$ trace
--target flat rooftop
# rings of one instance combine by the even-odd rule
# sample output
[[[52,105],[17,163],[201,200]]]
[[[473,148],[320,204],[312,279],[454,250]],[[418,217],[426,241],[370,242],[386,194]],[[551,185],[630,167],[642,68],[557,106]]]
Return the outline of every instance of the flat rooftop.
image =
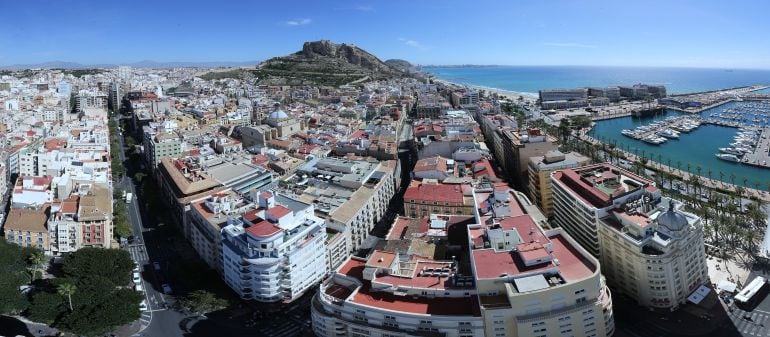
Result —
[[[563,184],[582,200],[587,203],[597,208],[603,208],[609,206],[613,198],[621,196],[643,188],[647,189],[654,188],[652,181],[641,177],[623,169],[608,163],[601,163],[577,168],[560,170],[553,173],[553,178]]]
[[[481,317],[480,307],[476,296],[472,296],[455,298],[444,297],[430,298],[403,296],[399,296],[385,292],[373,292],[367,285],[359,289],[349,300],[353,303],[381,309],[427,315],[460,316],[470,316]]]

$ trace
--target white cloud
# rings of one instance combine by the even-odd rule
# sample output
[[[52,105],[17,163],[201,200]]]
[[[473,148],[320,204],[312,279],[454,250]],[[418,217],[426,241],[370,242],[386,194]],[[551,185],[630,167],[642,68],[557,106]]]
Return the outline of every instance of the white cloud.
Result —
[[[406,45],[420,50],[427,50],[428,48],[417,41],[415,40],[403,38],[398,38],[398,40],[402,42]]]
[[[544,43],[543,45],[551,47],[570,48],[586,48],[593,49],[598,48],[598,46],[578,43],[573,42],[561,43],[550,42],[548,43]]]
[[[371,5],[358,5],[354,7],[355,10],[365,12],[371,12],[375,11],[374,7]]]
[[[307,25],[311,23],[313,21],[309,18],[304,18],[302,19],[296,19],[290,20],[285,22],[286,25],[291,26],[296,26]]]

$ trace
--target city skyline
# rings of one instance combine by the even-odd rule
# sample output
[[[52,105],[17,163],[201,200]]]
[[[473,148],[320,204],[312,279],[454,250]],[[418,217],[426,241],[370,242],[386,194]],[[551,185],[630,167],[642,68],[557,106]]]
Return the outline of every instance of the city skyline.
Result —
[[[512,4],[494,1],[481,4],[478,10],[462,10],[467,4],[456,2],[427,3],[347,1],[333,4],[306,2],[287,4],[266,4],[222,3],[216,8],[187,3],[152,3],[139,1],[127,9],[117,5],[91,2],[68,3],[52,2],[39,6],[17,3],[3,3],[0,7],[6,13],[16,13],[3,19],[0,28],[7,33],[0,36],[0,66],[61,61],[88,64],[123,64],[146,60],[161,62],[251,62],[292,53],[300,49],[303,42],[325,39],[357,45],[383,59],[398,58],[422,65],[558,65],[727,68],[770,69],[770,46],[752,41],[762,41],[761,32],[770,29],[761,15],[766,4],[743,1],[729,3],[688,1],[675,3],[654,2],[650,3],[570,2]]]

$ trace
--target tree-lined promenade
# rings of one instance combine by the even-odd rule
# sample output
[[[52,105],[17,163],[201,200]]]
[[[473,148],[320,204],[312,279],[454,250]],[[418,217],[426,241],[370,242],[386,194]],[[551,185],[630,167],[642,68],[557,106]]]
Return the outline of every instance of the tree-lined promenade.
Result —
[[[703,170],[700,166],[678,161],[671,165],[662,164],[663,160],[659,157],[657,163],[644,156],[625,151],[607,142],[602,142],[587,135],[590,125],[579,121],[564,121],[557,126],[548,124],[541,120],[536,120],[533,124],[546,130],[549,134],[558,136],[562,152],[576,151],[590,158],[595,162],[609,162],[628,169],[655,181],[663,193],[684,202],[686,209],[702,218],[705,225],[706,242],[713,247],[719,247],[717,254],[727,259],[734,259],[746,266],[751,265],[756,257],[765,255],[758,247],[767,228],[767,215],[764,208],[770,197],[767,192],[700,176],[704,174],[709,177],[716,173]],[[728,178],[734,181],[738,178],[734,174],[717,172],[722,180]],[[742,182],[747,185],[748,179],[743,177]],[[755,182],[755,186],[758,187],[763,183]]]
[[[651,161],[647,158],[641,157],[636,154],[628,152],[618,148],[612,150],[620,151],[626,159],[633,163],[640,163],[644,166],[653,169],[657,172],[664,172],[679,177],[681,181],[696,182],[706,188],[741,194],[745,198],[753,197],[766,202],[770,202],[770,193],[759,189],[755,188],[745,187],[706,177],[700,175],[702,169],[698,166],[695,167],[699,174],[693,174],[688,171],[692,168],[692,164],[686,162],[687,170],[683,170],[680,168],[676,168],[665,165],[657,161]],[[583,129],[578,131],[578,138],[593,145],[604,146],[607,145],[586,134],[587,130]],[[723,177],[727,175],[723,172],[718,172]],[[748,179],[744,177],[744,183],[748,183]],[[757,187],[762,183],[755,183],[756,188]],[[731,179],[736,179],[733,174]]]

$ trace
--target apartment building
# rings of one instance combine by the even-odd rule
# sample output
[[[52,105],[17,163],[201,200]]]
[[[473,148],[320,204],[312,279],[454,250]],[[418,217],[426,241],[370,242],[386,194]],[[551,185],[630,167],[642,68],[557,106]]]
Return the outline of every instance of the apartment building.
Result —
[[[471,262],[476,280],[476,287],[484,318],[486,336],[611,336],[614,332],[614,324],[611,295],[600,272],[599,262],[578,245],[563,229],[544,230],[545,219],[523,193],[509,189],[504,186],[496,186],[493,190],[479,190],[474,197],[480,205],[477,215],[478,225],[468,227],[468,236],[471,243]]]
[[[226,283],[243,299],[264,302],[293,301],[325,277],[327,270],[325,242],[326,234],[324,220],[314,215],[314,206],[284,197],[286,204],[277,204],[275,194],[263,192],[258,195],[258,208],[250,210],[238,217],[229,218],[221,233],[224,278]]]
[[[23,247],[32,247],[37,248],[45,252],[49,250],[50,237],[46,225],[47,214],[49,211],[49,205],[43,205],[36,209],[24,209],[12,208],[6,215],[4,227],[5,239],[9,242],[11,242]]]
[[[557,150],[549,151],[543,156],[530,157],[528,166],[529,186],[528,190],[530,199],[537,205],[545,216],[549,217],[553,216],[553,206],[552,191],[550,179],[550,173],[557,170],[582,166],[590,164],[591,159],[576,152],[563,153]]]
[[[145,160],[151,170],[155,171],[160,163],[161,159],[166,157],[177,158],[182,155],[183,147],[183,143],[181,139],[177,134],[172,132],[170,133],[162,132],[156,133],[145,130],[143,141]]]
[[[601,261],[605,275],[615,291],[625,294],[636,301],[639,305],[652,308],[674,310],[687,301],[688,296],[702,285],[709,283],[703,234],[703,224],[698,216],[681,210],[683,204],[667,198],[657,198],[651,194],[647,193],[636,199],[629,199],[600,220],[599,232],[601,245]]]
[[[478,209],[470,216],[449,216],[435,215],[419,218],[398,218],[386,238],[386,245],[366,258],[352,257],[323,282],[311,305],[314,332],[319,336],[553,336],[612,336],[614,325],[611,296],[600,273],[599,263],[560,229],[544,231],[541,226],[545,219],[522,193],[511,190],[503,184],[473,192]]]
[[[600,257],[599,220],[606,217],[611,211],[630,199],[636,199],[646,193],[656,196],[660,196],[660,191],[654,186],[654,182],[623,169],[608,163],[602,163],[570,169],[558,170],[551,173],[551,182],[553,191],[554,213],[552,224],[562,228],[567,232],[585,249],[595,257]]]
[[[217,193],[209,195],[202,199],[191,202],[190,210],[187,214],[187,226],[186,230],[188,241],[202,260],[211,268],[223,275],[221,230],[229,224],[228,220],[234,216],[238,216],[251,208],[252,204],[245,200],[239,195],[227,189]]]
[[[428,181],[413,181],[407,189],[403,197],[405,214],[411,217],[424,217],[433,214],[447,214],[468,215],[472,214],[475,207],[472,194],[472,189],[470,185],[462,184],[446,184]]]
[[[525,129],[517,131],[505,128],[506,129],[498,129],[497,134],[493,140],[496,144],[495,153],[498,162],[509,177],[509,179],[519,190],[526,191],[528,187],[528,170],[530,158],[535,157],[543,156],[550,151],[556,150],[558,146],[558,140],[542,132],[540,129],[534,128]]]
[[[339,158],[314,158],[299,168],[287,187],[287,193],[296,194],[301,201],[316,204],[316,213],[327,222],[327,226],[343,231],[349,231],[348,251],[353,251],[359,248],[374,226],[385,214],[389,203],[394,194],[400,174],[398,163],[394,160],[378,162],[374,160]]]

